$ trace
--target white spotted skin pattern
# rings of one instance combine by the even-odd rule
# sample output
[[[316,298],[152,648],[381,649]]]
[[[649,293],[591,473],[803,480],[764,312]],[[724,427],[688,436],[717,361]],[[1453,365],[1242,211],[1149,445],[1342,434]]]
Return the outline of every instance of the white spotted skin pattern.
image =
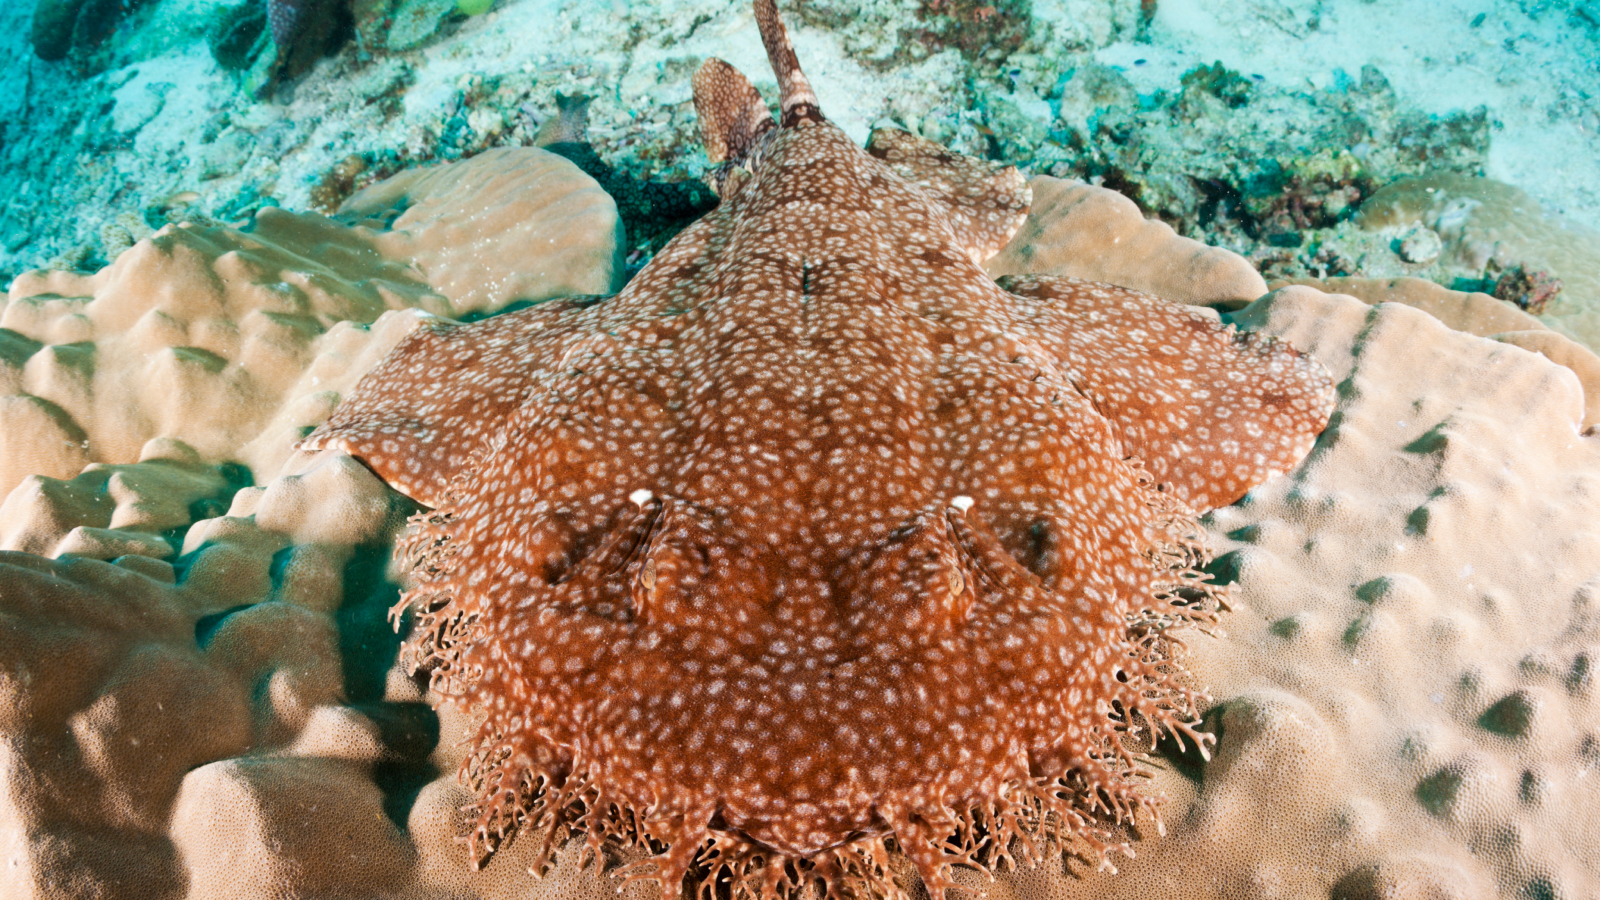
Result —
[[[1184,730],[1195,710],[1162,629],[1206,614],[1172,602],[1171,587],[1187,576],[1194,524],[1184,507],[1225,503],[1306,452],[1333,405],[1327,376],[1285,345],[1235,334],[1210,315],[1109,285],[1036,277],[1004,291],[979,270],[937,192],[909,183],[824,121],[775,134],[757,170],[727,184],[723,204],[666,248],[620,295],[595,304],[544,305],[472,325],[430,324],[399,346],[306,444],[344,448],[435,512],[418,529],[419,585],[407,598],[420,614],[410,643],[450,699],[486,715],[467,775],[480,791],[472,846],[479,860],[516,831],[567,823],[599,835],[669,844],[647,872],[672,896],[692,865],[724,865],[741,893],[767,898],[795,889],[785,862],[828,894],[904,892],[878,860],[890,832],[938,900],[954,863],[988,865],[1000,853],[980,835],[1040,832],[1039,810],[1053,811],[1063,833],[1105,848],[1109,826],[1151,803],[1135,789],[1135,761],[1121,754],[1119,706],[1162,728]],[[999,196],[991,218],[1009,221],[1017,198]],[[984,164],[956,158],[952,182]]]
[[[301,27],[301,20],[310,6],[321,0],[267,0],[267,15],[269,28],[274,44],[282,52],[291,42]]]
[[[1322,366],[1283,342],[1218,326],[1218,316],[1207,310],[1175,304],[1135,291],[1069,278],[1023,276],[1003,279],[1001,285],[1018,298],[1017,306],[1071,381],[1108,420],[1121,445],[1140,458],[1157,481],[1169,484],[1189,506],[1202,510],[1230,504],[1270,474],[1285,471],[1307,454],[1331,409],[1334,387]]]

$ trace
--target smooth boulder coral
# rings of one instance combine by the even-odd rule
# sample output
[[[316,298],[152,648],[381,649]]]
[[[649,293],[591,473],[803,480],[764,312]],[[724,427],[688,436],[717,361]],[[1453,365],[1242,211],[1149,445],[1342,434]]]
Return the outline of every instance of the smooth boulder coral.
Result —
[[[1548,285],[1557,292],[1537,304],[1540,319],[1553,328],[1593,349],[1600,349],[1600,233],[1544,212],[1537,201],[1516,187],[1485,178],[1438,174],[1400,180],[1376,192],[1362,207],[1355,221],[1364,229],[1390,234],[1419,223],[1436,232],[1443,241],[1443,263],[1474,278],[1518,268],[1559,280]]]
[[[384,722],[425,707],[402,680],[393,702],[381,673],[361,673],[360,625],[380,639],[366,654],[386,668],[396,649],[382,625],[396,591],[382,580],[390,540],[412,507],[348,457],[330,457],[266,487],[238,489],[231,471],[203,465],[181,445],[155,442],[141,462],[94,469],[18,504],[20,489],[0,508],[0,532],[61,556],[0,550],[0,678],[7,700],[0,724],[6,767],[0,806],[10,864],[0,876],[0,892],[13,896],[83,896],[111,898],[265,896],[280,892],[314,894],[359,879],[366,889],[404,882],[411,853],[406,840],[382,813],[374,768],[417,769],[432,745],[385,734]]]
[[[556,154],[530,150],[493,151],[471,161],[408,172],[367,188],[347,206],[352,226],[315,214],[265,208],[245,230],[187,223],[162,229],[92,275],[40,270],[18,276],[0,303],[0,433],[0,493],[30,474],[70,479],[89,463],[133,463],[148,440],[181,440],[208,462],[240,461],[265,477],[283,465],[293,441],[326,417],[338,392],[427,313],[461,316],[562,295],[605,291],[618,279],[620,228],[615,206],[590,178]]]

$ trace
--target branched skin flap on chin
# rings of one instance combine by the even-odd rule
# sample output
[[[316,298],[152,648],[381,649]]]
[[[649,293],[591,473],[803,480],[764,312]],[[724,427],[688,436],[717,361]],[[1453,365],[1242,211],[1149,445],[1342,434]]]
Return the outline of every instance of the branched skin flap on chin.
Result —
[[[936,900],[952,885],[953,867],[1038,861],[1048,847],[1081,841],[1104,859],[1120,845],[1112,830],[1156,802],[1137,788],[1139,761],[1122,740],[1132,728],[1195,739],[1196,696],[1178,662],[1173,627],[1212,620],[1219,591],[1196,571],[1205,558],[1194,511],[1225,503],[1305,455],[1332,408],[1332,384],[1318,366],[1284,344],[1232,331],[1211,314],[1110,285],[1041,277],[997,285],[977,267],[1021,225],[1029,192],[1016,170],[960,156],[903,132],[880,132],[863,151],[822,116],[770,0],[756,11],[784,96],[776,121],[736,69],[712,59],[694,81],[722,204],[672,242],[621,294],[598,303],[552,303],[467,326],[441,322],[420,329],[375,370],[307,445],[344,448],[433,511],[419,518],[406,547],[418,567],[410,650],[448,700],[485,716],[464,775],[477,792],[471,855],[479,864],[515,834],[556,846],[571,831],[648,849],[624,875],[744,896],[906,896],[889,854],[903,852]]]

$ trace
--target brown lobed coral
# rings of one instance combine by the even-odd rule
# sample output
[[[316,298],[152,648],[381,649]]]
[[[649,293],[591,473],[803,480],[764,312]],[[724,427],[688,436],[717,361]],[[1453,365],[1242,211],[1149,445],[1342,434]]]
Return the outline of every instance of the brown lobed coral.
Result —
[[[238,461],[263,474],[276,471],[289,454],[289,442],[326,417],[333,401],[332,382],[369,351],[374,358],[417,323],[419,311],[460,316],[566,295],[604,292],[620,277],[620,228],[615,206],[590,178],[564,159],[537,149],[492,151],[472,160],[415,171],[356,195],[345,207],[351,226],[318,215],[267,208],[246,231],[191,223],[163,228],[93,275],[38,270],[18,277],[0,304],[0,411],[9,426],[0,430],[0,491],[9,491],[27,473],[70,478],[89,462],[135,461],[144,443],[160,437],[183,441],[209,462]],[[539,266],[525,265],[529,246],[540,248]],[[380,346],[369,348],[369,326],[375,326]]]

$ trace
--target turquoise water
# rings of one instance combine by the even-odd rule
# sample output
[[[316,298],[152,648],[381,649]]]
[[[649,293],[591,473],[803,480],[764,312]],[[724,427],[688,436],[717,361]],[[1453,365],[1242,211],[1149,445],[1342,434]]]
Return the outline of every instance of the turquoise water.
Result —
[[[826,111],[860,141],[875,123],[897,124],[963,151],[1019,164],[1028,172],[1087,178],[1123,191],[1182,232],[1261,256],[1289,241],[1307,247],[1378,187],[1400,177],[1437,171],[1486,176],[1527,190],[1548,212],[1600,228],[1600,154],[1596,152],[1596,15],[1591,4],[1298,2],[1013,3],[808,3],[799,7],[797,41],[811,64]],[[705,163],[697,148],[687,80],[698,59],[720,52],[770,87],[749,15],[735,2],[577,4],[542,0],[497,3],[485,14],[467,17],[443,0],[299,3],[312,11],[286,51],[269,44],[263,1],[148,0],[117,16],[120,4],[49,2],[76,30],[34,28],[28,1],[7,6],[5,160],[0,176],[0,275],[50,263],[93,270],[146,231],[183,219],[241,223],[263,205],[330,211],[352,188],[408,166],[470,155],[488,147],[548,142],[564,96],[587,97],[588,136],[600,160],[635,178],[674,181],[697,178]],[[1341,190],[1334,213],[1273,222],[1287,195],[1311,193],[1312,205]],[[1223,71],[1210,81],[1185,74],[1220,61]],[[1307,274],[1307,261],[1279,262],[1285,274]]]

